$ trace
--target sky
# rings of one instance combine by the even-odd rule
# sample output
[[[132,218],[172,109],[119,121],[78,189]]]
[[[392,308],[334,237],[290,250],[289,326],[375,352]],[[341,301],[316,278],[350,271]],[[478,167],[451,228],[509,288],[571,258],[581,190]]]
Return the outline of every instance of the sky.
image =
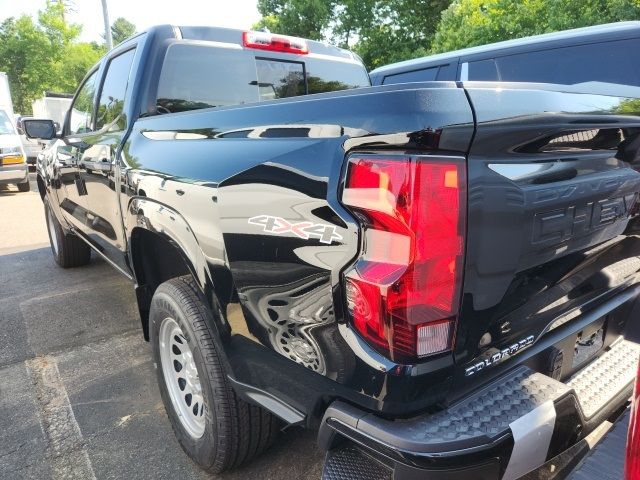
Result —
[[[160,24],[217,26],[233,28],[246,29],[259,20],[260,16],[257,10],[257,0],[107,0],[111,24],[117,17],[123,17],[136,25],[138,31],[142,31],[150,26]],[[82,25],[83,29],[80,41],[103,41],[101,35],[104,30],[102,14],[101,0],[69,0],[68,4],[72,7],[68,20]],[[0,21],[11,16],[17,17],[23,14],[33,15],[36,19],[38,10],[45,8],[46,0],[0,0]]]

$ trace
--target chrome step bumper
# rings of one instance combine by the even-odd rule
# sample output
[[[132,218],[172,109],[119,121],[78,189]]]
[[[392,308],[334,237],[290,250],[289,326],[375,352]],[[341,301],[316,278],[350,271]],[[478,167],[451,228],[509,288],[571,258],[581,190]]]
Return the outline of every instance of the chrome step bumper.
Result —
[[[584,437],[606,418],[624,405],[630,396],[636,374],[640,345],[621,339],[606,352],[564,383],[521,366],[444,411],[411,419],[394,421],[381,418],[341,402],[334,402],[326,411],[319,434],[320,445],[329,448],[338,435],[349,439],[381,462],[379,467],[394,470],[394,478],[440,478],[443,473],[453,479],[451,467],[459,471],[463,479],[472,473],[463,466],[472,466],[474,478],[515,479],[537,468]],[[335,475],[334,464],[347,464],[343,458],[329,452],[324,478],[372,478]]]

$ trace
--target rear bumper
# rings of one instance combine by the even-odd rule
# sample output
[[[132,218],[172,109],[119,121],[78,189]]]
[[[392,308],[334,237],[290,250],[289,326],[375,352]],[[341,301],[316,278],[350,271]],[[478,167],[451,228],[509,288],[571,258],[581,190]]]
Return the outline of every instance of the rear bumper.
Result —
[[[378,461],[394,479],[437,479],[444,478],[515,479],[539,467],[582,439],[601,423],[625,405],[631,395],[640,348],[638,344],[620,339],[605,353],[564,383],[523,366],[518,367],[446,410],[405,420],[386,420],[339,401],[333,403],[325,413],[319,433],[319,444],[328,450],[335,446],[341,437],[348,439],[367,455],[367,461]],[[344,463],[344,453],[335,449],[329,451],[324,478],[337,478],[336,469]],[[345,478],[344,470],[338,476]]]
[[[19,164],[0,166],[0,184],[12,184],[23,183],[28,181],[28,167],[26,163]]]

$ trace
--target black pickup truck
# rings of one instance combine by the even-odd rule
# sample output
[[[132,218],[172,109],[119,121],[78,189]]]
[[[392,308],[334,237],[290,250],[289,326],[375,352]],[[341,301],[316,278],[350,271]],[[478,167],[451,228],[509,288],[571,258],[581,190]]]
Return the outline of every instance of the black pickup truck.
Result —
[[[320,43],[262,33],[207,28],[159,26],[122,43],[91,70],[77,92],[61,134],[46,120],[25,120],[26,134],[53,142],[39,163],[37,181],[44,204],[53,254],[60,267],[80,266],[97,253],[134,282],[144,336],[151,342],[161,393],[176,436],[186,452],[206,470],[218,472],[240,465],[265,449],[284,425],[318,428],[320,445],[329,451],[325,478],[439,478],[516,479],[583,439],[601,422],[620,411],[630,396],[640,348],[625,337],[640,288],[640,231],[638,221],[640,182],[640,102],[633,87],[614,96],[567,86],[444,82],[372,86],[359,59],[349,52]]]

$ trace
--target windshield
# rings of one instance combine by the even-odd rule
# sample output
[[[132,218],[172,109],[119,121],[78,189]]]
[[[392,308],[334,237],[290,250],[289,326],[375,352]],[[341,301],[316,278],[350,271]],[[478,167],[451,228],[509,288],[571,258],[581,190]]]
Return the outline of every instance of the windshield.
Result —
[[[0,110],[0,135],[5,134],[15,134],[14,128],[9,118],[6,113],[2,110]]]

